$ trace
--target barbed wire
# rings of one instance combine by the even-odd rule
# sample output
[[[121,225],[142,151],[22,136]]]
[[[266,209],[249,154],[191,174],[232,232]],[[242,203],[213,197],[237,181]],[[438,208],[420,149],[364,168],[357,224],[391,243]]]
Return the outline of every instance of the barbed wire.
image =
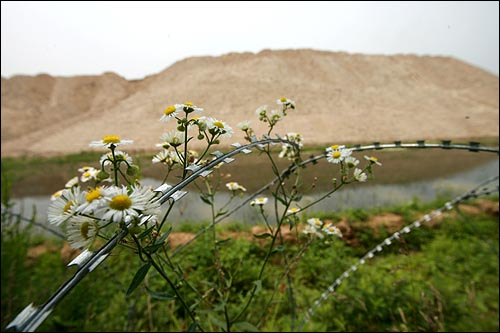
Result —
[[[85,250],[71,262],[67,266],[75,265],[79,267],[76,273],[58,288],[56,292],[40,307],[36,307],[31,303],[17,315],[15,319],[8,324],[7,329],[13,328],[19,331],[35,331],[44,320],[48,317],[55,307],[83,278],[97,267],[108,257],[110,253],[129,232],[126,230],[122,230],[108,241],[105,245],[95,252]],[[233,156],[240,153],[249,154],[254,147],[264,148],[269,144],[274,145],[280,143],[290,145],[298,149],[297,143],[276,135],[276,139],[265,136],[261,141],[252,136],[252,142],[244,145],[235,142],[232,146],[236,149],[226,153],[218,151],[210,153],[216,157],[210,162],[202,166],[193,164],[187,167],[193,173],[174,186],[163,184],[154,190],[160,194],[159,200],[162,204],[170,200],[178,201],[188,193],[182,189],[199,177],[205,177],[211,173],[213,168],[221,163],[229,164],[234,161]],[[467,145],[456,145],[447,140],[439,144],[429,144],[421,140],[414,143],[402,143],[398,141],[391,144],[381,144],[377,142],[370,145],[356,145],[350,149],[354,151],[374,150],[398,148],[413,148],[426,149],[431,148],[454,149],[462,149],[474,152],[486,152],[499,154],[499,150],[495,148],[482,147],[476,142],[471,142]],[[191,242],[202,234],[245,205],[254,197],[269,188],[285,175],[293,171],[297,168],[317,161],[322,158],[326,158],[326,154],[322,154],[289,167],[269,183],[254,193],[254,195],[244,201],[234,209],[194,236],[189,242]],[[177,254],[184,247],[180,247],[173,255]],[[146,223],[147,219],[143,219],[141,223]]]
[[[442,215],[444,211],[449,211],[460,203],[468,199],[493,194],[491,193],[499,192],[499,187],[497,184],[496,188],[487,188],[485,186],[498,180],[500,176],[492,176],[472,189],[457,197],[451,201],[447,202],[441,207],[413,222],[397,231],[369,251],[354,264],[352,265],[339,276],[334,281],[321,295],[306,312],[304,316],[304,319],[298,331],[304,332],[303,328],[312,316],[317,308],[325,301],[327,300],[329,296],[335,292],[336,288],[340,286],[344,280],[348,278],[357,271],[359,266],[364,265],[368,260],[372,259],[386,248],[390,246],[404,234],[408,234],[413,230],[420,227],[424,223],[428,222]]]
[[[33,218],[29,219],[25,217],[20,213],[16,213],[11,211],[7,209],[2,205],[1,207],[1,211],[2,217],[5,213],[5,215],[12,216],[22,221],[24,221],[30,223],[47,231],[53,234],[59,238],[64,239],[66,238],[63,234],[58,231],[51,228],[42,223],[38,222]]]
[[[7,329],[13,328],[19,331],[35,331],[39,326],[50,314],[58,303],[88,274],[92,271],[109,256],[112,249],[117,246],[124,237],[128,234],[128,230],[123,230],[114,236],[101,248],[95,252],[85,250],[67,265],[78,265],[78,271],[64,283],[58,289],[44,304],[39,307],[35,307],[32,303],[19,313],[13,321],[8,324]],[[203,166],[195,165],[188,166],[187,169],[192,171],[192,174],[174,186],[163,184],[155,190],[161,194],[159,200],[162,204],[171,199],[176,201],[182,198],[187,192],[181,190],[187,185],[199,177],[205,177],[210,173],[212,168],[222,163],[230,163],[233,161],[232,156],[241,153],[249,153],[251,148],[257,146],[264,148],[268,144],[274,144],[281,143],[291,145],[295,147],[297,144],[286,139],[279,138],[275,139],[268,138],[263,140],[256,140],[246,145],[236,145],[234,150],[225,154],[218,151],[211,153],[217,157],[209,163]],[[147,222],[142,219],[141,223]]]

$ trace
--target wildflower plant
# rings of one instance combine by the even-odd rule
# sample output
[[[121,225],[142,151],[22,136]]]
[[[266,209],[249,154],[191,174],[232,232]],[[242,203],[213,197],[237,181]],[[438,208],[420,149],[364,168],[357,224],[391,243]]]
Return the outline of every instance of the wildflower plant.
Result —
[[[260,293],[264,284],[274,286],[275,292],[285,283],[290,304],[289,308],[292,328],[299,307],[294,298],[293,268],[313,242],[342,242],[342,231],[331,222],[312,216],[306,216],[307,209],[349,184],[367,181],[374,165],[382,165],[375,157],[367,157],[362,162],[352,155],[353,150],[342,145],[330,145],[322,155],[331,165],[330,189],[323,195],[306,203],[302,200],[306,187],[301,176],[307,162],[302,159],[303,137],[299,132],[290,132],[282,137],[276,134],[277,139],[271,139],[272,132],[295,108],[295,102],[287,98],[281,98],[276,101],[277,108],[270,109],[265,105],[256,109],[257,119],[268,126],[267,132],[259,138],[248,120],[236,125],[244,134],[247,144],[233,143],[234,150],[224,154],[217,149],[223,140],[227,142],[234,134],[233,128],[223,120],[205,115],[203,109],[190,102],[168,106],[158,118],[166,127],[157,146],[160,150],[152,157],[151,162],[163,166],[165,175],[161,184],[157,189],[141,184],[139,168],[124,150],[133,140],[124,140],[113,134],[92,142],[89,146],[105,150],[96,167],[86,166],[79,169],[80,175],[68,181],[64,188],[53,195],[48,212],[49,222],[64,229],[70,245],[81,250],[95,251],[118,234],[123,238],[117,244],[136,253],[142,263],[136,270],[126,294],[133,294],[140,285],[145,284],[145,291],[155,298],[173,300],[184,316],[181,320],[186,330],[258,330],[263,316],[273,305],[274,292],[271,296]],[[210,224],[191,240],[204,236],[210,238],[210,264],[204,281],[191,281],[181,255],[189,242],[172,250],[169,245],[169,237],[174,227],[170,214],[186,192],[181,190],[188,184],[194,185],[203,203],[210,207]],[[236,288],[242,275],[222,255],[226,241],[218,233],[217,224],[244,206],[253,207],[265,231],[253,234],[263,247],[261,262],[254,273],[247,272],[252,282],[240,291]],[[249,153],[255,151],[269,162],[274,179],[254,194],[247,195],[246,186],[231,179],[228,166],[237,152]],[[145,279],[152,269],[157,272],[153,276],[165,282],[160,290],[155,290]],[[262,304],[260,317],[249,317],[247,313],[252,303]],[[299,247],[295,251],[285,243],[285,231],[291,233]],[[220,204],[215,198],[222,189],[230,192],[227,202]],[[278,167],[278,159],[287,161],[288,167],[282,170]],[[271,259],[280,264],[271,265]]]

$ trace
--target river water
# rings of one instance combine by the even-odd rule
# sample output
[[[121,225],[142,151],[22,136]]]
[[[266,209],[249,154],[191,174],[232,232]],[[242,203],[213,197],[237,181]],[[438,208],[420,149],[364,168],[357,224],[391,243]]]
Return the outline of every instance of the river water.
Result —
[[[347,186],[311,207],[307,211],[309,216],[315,212],[327,212],[358,208],[364,208],[368,209],[387,206],[405,204],[417,199],[422,202],[429,202],[439,197],[443,197],[451,199],[471,189],[490,177],[499,175],[499,160],[495,159],[469,170],[436,179],[400,184],[390,184],[372,185],[368,182],[355,184]],[[194,192],[189,193],[175,204],[167,220],[175,227],[183,223],[195,223],[206,222],[210,219],[211,208],[201,200],[198,193]],[[14,204],[11,210],[26,217],[31,217],[36,211],[36,221],[43,223],[46,219],[48,207],[50,203],[50,196],[28,196],[12,200]],[[238,222],[253,225],[262,221],[257,208],[247,203],[224,220],[230,222]],[[222,207],[230,198],[230,192],[221,192],[217,194],[216,207]],[[303,206],[321,196],[324,193],[312,193],[303,197],[301,201],[297,203],[299,207]],[[228,206],[229,210],[241,204],[243,200],[250,198],[249,193],[243,196],[234,198]],[[260,195],[269,197],[269,202],[265,207],[266,213],[271,214],[273,206],[271,194],[265,192]],[[161,181],[150,178],[144,178],[141,182],[146,185],[159,186]]]

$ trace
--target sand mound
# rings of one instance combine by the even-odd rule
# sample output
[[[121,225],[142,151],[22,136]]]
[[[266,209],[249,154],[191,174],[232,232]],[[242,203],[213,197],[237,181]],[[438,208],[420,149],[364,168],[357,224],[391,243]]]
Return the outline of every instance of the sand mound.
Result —
[[[376,141],[450,139],[474,137],[499,137],[499,77],[453,58],[406,55],[384,56],[326,52],[306,50],[263,51],[259,53],[228,54],[218,57],[195,57],[179,61],[160,73],[141,80],[129,81],[112,73],[95,76],[55,77],[45,75],[2,78],[1,130],[2,156],[66,154],[90,150],[88,143],[111,133],[134,141],[133,150],[154,151],[162,133],[175,128],[174,122],[162,123],[158,120],[167,105],[189,101],[205,109],[204,114],[224,120],[235,129],[236,136],[224,143],[243,142],[242,135],[235,125],[240,121],[250,120],[259,133],[264,133],[265,126],[260,125],[254,110],[264,103],[277,108],[276,99],[285,96],[297,102],[297,112],[291,112],[284,122],[276,127],[276,133],[301,132],[306,144],[359,143]]]

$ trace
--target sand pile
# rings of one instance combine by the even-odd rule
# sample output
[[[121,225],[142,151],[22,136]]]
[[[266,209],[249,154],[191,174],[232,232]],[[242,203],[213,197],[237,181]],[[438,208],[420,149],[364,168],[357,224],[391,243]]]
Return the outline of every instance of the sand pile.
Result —
[[[284,96],[296,101],[297,111],[291,113],[276,129],[275,133],[301,132],[306,144],[360,143],[376,141],[450,139],[477,137],[499,137],[499,77],[453,58],[406,55],[386,56],[327,52],[307,50],[263,51],[257,54],[249,53],[229,54],[218,57],[195,57],[179,61],[162,72],[141,80],[129,81],[111,72],[98,76],[53,77],[45,75],[2,78],[1,89],[1,156],[42,155],[73,153],[89,150],[88,143],[111,133],[136,142],[128,150],[156,151],[155,144],[159,142],[162,133],[175,128],[175,122],[163,123],[159,121],[164,108],[172,104],[190,101],[205,109],[204,114],[227,122],[235,130],[236,136],[224,143],[244,142],[236,123],[249,119],[260,134],[265,131],[254,111],[264,103],[276,109],[275,100]]]

